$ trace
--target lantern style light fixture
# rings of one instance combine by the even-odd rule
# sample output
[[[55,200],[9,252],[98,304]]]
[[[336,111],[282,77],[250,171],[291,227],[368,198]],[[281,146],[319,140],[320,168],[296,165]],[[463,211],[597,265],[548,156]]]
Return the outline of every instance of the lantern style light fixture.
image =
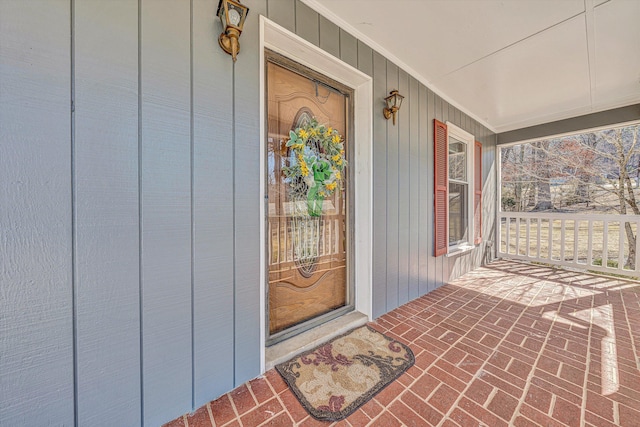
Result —
[[[387,120],[392,117],[393,119],[393,125],[397,124],[396,123],[396,115],[400,108],[403,100],[404,96],[400,95],[397,90],[392,90],[389,96],[385,98],[386,106],[383,110],[384,116]]]
[[[240,51],[239,38],[243,28],[249,9],[243,5],[237,0],[220,0],[218,8],[217,15],[220,19],[224,30],[219,37],[219,45],[224,51],[232,56],[234,62],[236,61],[237,55]]]

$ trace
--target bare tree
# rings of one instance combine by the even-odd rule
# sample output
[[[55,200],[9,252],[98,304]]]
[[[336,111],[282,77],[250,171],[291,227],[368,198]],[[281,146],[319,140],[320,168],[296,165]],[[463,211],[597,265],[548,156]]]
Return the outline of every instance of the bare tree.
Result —
[[[593,156],[583,156],[581,160],[580,168],[576,172],[576,176],[578,181],[575,193],[577,202],[580,203],[584,202],[588,205],[590,201],[590,194],[589,190],[592,179],[592,175],[589,171],[593,166]],[[595,133],[591,132],[586,134],[579,135],[580,143],[592,149],[592,150],[596,147],[597,141],[597,137]]]
[[[535,174],[536,172],[537,194],[538,196],[536,205],[533,207],[532,211],[543,211],[550,210],[554,208],[551,196],[551,172],[549,159],[553,157],[548,156],[550,143],[549,141],[541,141],[535,143],[536,153],[535,161],[536,167]]]
[[[611,145],[615,150],[615,154],[612,156],[618,168],[618,183],[612,187],[618,197],[620,214],[627,215],[627,205],[634,215],[640,215],[640,210],[638,206],[632,183],[630,176],[630,166],[632,158],[637,154],[638,146],[638,136],[640,132],[640,127],[636,126],[635,129],[624,128],[620,128],[609,131],[602,132],[602,137],[606,143]],[[630,222],[624,222],[625,226],[625,232],[629,249],[629,256],[625,265],[626,268],[635,269],[635,262],[637,230],[635,236]],[[625,139],[630,139],[632,142],[625,144]],[[637,169],[634,171],[637,176]]]
[[[504,192],[513,196],[515,210],[543,211],[553,209],[571,207],[572,211],[596,210],[606,212],[612,211],[624,215],[640,215],[637,191],[640,184],[640,125],[635,125],[565,137],[551,139],[510,147],[510,155],[503,158],[502,179]],[[626,268],[635,269],[636,242],[638,230],[634,230],[631,222],[621,221],[624,225],[628,249],[628,256],[625,264]],[[522,203],[526,194],[528,196],[527,203]]]

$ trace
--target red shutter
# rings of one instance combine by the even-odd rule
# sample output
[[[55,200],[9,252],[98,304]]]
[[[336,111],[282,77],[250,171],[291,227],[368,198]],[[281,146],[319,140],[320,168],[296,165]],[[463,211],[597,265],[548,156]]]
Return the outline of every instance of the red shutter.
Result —
[[[483,186],[482,177],[482,144],[476,140],[475,144],[474,155],[474,244],[478,244],[482,242],[482,190]]]
[[[434,211],[435,255],[436,257],[447,253],[448,249],[448,136],[447,125],[434,119]]]

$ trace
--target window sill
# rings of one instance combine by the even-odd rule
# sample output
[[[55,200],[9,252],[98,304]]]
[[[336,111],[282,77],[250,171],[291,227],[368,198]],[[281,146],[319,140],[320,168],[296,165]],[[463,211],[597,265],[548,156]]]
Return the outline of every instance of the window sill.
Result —
[[[467,243],[462,243],[464,244],[457,245],[449,248],[449,252],[445,255],[448,257],[454,257],[462,255],[470,252],[476,247],[473,245],[471,245]]]

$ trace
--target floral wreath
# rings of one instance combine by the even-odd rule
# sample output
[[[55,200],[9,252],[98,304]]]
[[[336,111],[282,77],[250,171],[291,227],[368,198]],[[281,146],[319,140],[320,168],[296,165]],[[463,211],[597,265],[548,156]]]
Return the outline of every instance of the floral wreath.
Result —
[[[311,119],[308,123],[289,132],[289,140],[286,145],[292,152],[289,166],[283,168],[284,174],[289,181],[291,197],[295,200],[306,200],[309,216],[322,216],[322,203],[325,198],[330,196],[337,190],[342,189],[344,170],[347,164],[342,136],[334,128],[323,125],[319,125],[316,119]]]

